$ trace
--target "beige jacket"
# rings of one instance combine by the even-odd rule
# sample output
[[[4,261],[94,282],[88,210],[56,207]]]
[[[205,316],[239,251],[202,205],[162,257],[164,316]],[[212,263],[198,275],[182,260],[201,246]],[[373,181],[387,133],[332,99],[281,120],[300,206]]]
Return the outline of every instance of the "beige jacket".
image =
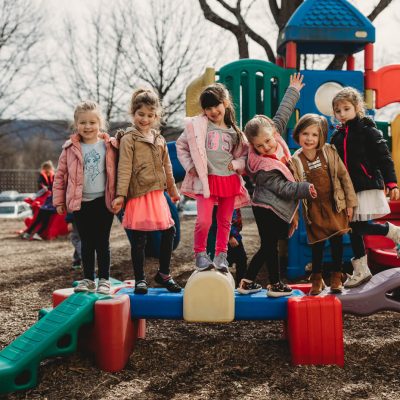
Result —
[[[176,188],[166,142],[163,136],[156,130],[152,130],[154,137],[154,141],[148,139],[134,127],[129,127],[123,134],[119,133],[120,143],[116,196],[125,196],[127,199],[139,197],[155,190],[163,190],[167,189],[171,197],[178,196],[179,194]]]
[[[345,166],[337,152],[335,146],[326,143],[321,150],[326,158],[333,187],[333,192],[335,207],[338,213],[347,208],[357,207],[357,196],[354,190],[352,182]],[[289,162],[289,166],[296,180],[300,182],[305,181],[304,176],[304,170],[299,155],[302,151],[301,147],[294,153],[292,158]],[[307,223],[311,223],[308,217],[308,209],[307,200],[302,200],[303,205],[304,217]]]

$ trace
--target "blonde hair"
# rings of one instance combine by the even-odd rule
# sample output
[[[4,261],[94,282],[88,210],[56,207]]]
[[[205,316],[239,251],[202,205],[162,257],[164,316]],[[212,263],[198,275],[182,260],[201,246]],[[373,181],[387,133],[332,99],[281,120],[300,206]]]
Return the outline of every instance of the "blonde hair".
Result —
[[[317,114],[309,113],[301,117],[295,126],[293,132],[292,136],[295,141],[299,144],[299,137],[301,133],[309,127],[315,125],[318,127],[319,135],[319,140],[318,144],[317,149],[318,150],[322,148],[326,142],[328,131],[328,124],[327,119],[323,116]]]
[[[347,101],[351,103],[354,107],[358,117],[361,118],[366,116],[366,105],[364,101],[361,93],[356,89],[352,87],[345,87],[336,94],[332,100],[332,106],[333,110],[338,102]]]
[[[86,112],[90,111],[95,113],[96,114],[99,121],[99,124],[100,130],[106,130],[107,126],[107,125],[101,111],[99,104],[94,101],[88,100],[86,100],[81,102],[75,107],[74,114],[74,124],[76,128],[76,126],[77,120],[80,113]]]
[[[41,165],[41,169],[44,170],[54,170],[54,166],[51,160],[46,160],[48,161],[44,161]]]
[[[201,108],[204,110],[209,107],[213,107],[217,106],[222,103],[225,108],[224,122],[228,127],[232,127],[238,135],[239,140],[238,145],[244,142],[244,137],[243,133],[238,126],[236,122],[235,112],[232,99],[230,94],[227,88],[223,84],[219,83],[215,83],[206,87],[202,92],[199,99]]]
[[[139,88],[133,92],[131,99],[129,112],[132,117],[134,116],[135,112],[143,106],[146,106],[153,110],[158,118],[160,118],[162,114],[162,109],[160,100],[158,95],[151,89]]]
[[[254,138],[258,136],[262,127],[272,136],[276,133],[276,128],[275,124],[272,119],[264,115],[255,115],[252,119],[247,122],[244,129],[245,134],[249,142],[252,143]]]

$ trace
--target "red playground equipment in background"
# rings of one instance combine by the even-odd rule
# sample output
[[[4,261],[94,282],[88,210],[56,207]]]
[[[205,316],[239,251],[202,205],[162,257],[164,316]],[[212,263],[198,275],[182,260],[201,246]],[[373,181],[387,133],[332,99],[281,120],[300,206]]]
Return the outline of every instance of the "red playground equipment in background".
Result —
[[[65,215],[59,215],[55,212],[50,218],[47,228],[40,235],[43,239],[48,240],[54,239],[59,236],[63,236],[68,234],[67,224],[65,220]],[[24,231],[31,226],[37,217],[41,206],[43,205],[47,198],[51,193],[49,190],[40,196],[34,199],[27,197],[24,201],[30,205],[32,209],[33,216],[24,220],[26,227]]]

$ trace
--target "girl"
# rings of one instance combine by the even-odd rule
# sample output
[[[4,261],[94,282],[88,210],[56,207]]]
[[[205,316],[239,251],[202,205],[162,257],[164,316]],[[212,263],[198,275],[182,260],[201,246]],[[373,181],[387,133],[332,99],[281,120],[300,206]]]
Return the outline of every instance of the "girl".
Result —
[[[388,148],[382,134],[371,119],[365,116],[365,106],[361,94],[355,89],[351,87],[345,87],[332,100],[334,117],[338,120],[340,124],[332,135],[331,143],[335,146],[348,171],[358,198],[358,205],[354,211],[353,220],[350,225],[352,232],[350,236],[354,257],[351,261],[354,269],[353,275],[346,281],[344,286],[348,288],[356,287],[369,280],[372,276],[367,264],[367,258],[363,241],[363,235],[379,235],[386,236],[395,242],[399,256],[400,252],[400,228],[388,222],[384,224],[372,223],[368,221],[391,213],[383,189],[389,192],[391,201],[399,199],[399,191],[393,162]]]
[[[146,236],[147,232],[161,230],[160,268],[154,279],[158,283],[172,292],[179,292],[182,288],[170,277],[170,263],[175,232],[174,222],[171,216],[168,204],[163,192],[166,188],[173,202],[180,199],[172,173],[172,168],[165,139],[155,127],[159,122],[161,114],[161,105],[158,97],[152,90],[138,89],[133,93],[130,108],[133,125],[120,135],[120,151],[118,167],[118,173],[117,196],[113,203],[115,214],[120,211],[126,198],[125,212],[122,223],[125,229],[130,230],[130,234],[133,239],[131,243],[131,254],[135,278],[135,294],[146,294],[148,290],[148,285],[145,279],[144,269]]]
[[[64,144],[59,160],[53,187],[53,203],[60,215],[66,211],[73,212],[73,216],[81,241],[81,250],[84,278],[75,288],[75,292],[92,292],[96,291],[95,276],[95,259],[97,255],[99,281],[96,292],[103,294],[110,294],[110,288],[109,274],[110,268],[110,257],[109,238],[113,219],[112,202],[115,197],[116,162],[117,150],[117,141],[106,133],[101,133],[100,130],[104,129],[105,124],[98,104],[92,101],[84,101],[75,108],[74,117],[75,132]]]
[[[184,131],[177,141],[177,155],[186,172],[181,191],[186,195],[197,199],[197,216],[194,234],[194,248],[197,270],[202,271],[215,267],[221,272],[228,273],[227,248],[232,215],[234,208],[239,208],[249,203],[249,198],[242,179],[239,174],[244,170],[248,145],[244,136],[236,124],[233,105],[228,91],[221,83],[215,83],[205,88],[200,96],[200,104],[204,114],[195,117],[186,119]],[[215,254],[213,262],[206,251],[207,239],[212,222],[213,207],[218,202],[218,208],[216,216],[217,226]]]
[[[328,124],[325,117],[315,114],[305,114],[297,123],[293,132],[293,138],[302,147],[293,155],[291,166],[297,181],[301,182],[306,181],[312,183],[318,193],[318,197],[310,201],[303,201],[303,215],[305,220],[308,240],[312,247],[312,273],[310,277],[312,284],[310,295],[319,295],[325,286],[322,277],[322,260],[325,241],[329,239],[331,247],[333,266],[330,282],[331,286],[331,292],[339,294],[342,290],[342,260],[343,250],[342,235],[350,231],[349,222],[353,214],[353,209],[357,204],[357,198],[349,175],[334,146],[325,143],[328,131]]]

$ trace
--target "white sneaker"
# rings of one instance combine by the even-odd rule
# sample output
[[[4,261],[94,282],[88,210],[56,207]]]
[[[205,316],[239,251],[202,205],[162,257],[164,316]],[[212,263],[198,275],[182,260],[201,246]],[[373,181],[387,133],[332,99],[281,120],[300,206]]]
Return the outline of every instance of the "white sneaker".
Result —
[[[31,238],[32,240],[36,240],[41,241],[44,239],[40,236],[38,235],[40,234],[34,233]]]
[[[110,294],[111,288],[111,286],[110,281],[102,278],[102,279],[99,280],[97,288],[97,293],[106,295]]]
[[[367,257],[366,255],[358,259],[351,258],[351,262],[354,270],[353,275],[349,276],[344,285],[345,288],[355,288],[368,281],[373,277],[368,267],[367,262]]]
[[[87,292],[94,293],[96,290],[96,286],[95,282],[89,279],[84,279],[80,281],[79,281],[78,285],[74,288],[74,292],[78,293],[81,292]]]

